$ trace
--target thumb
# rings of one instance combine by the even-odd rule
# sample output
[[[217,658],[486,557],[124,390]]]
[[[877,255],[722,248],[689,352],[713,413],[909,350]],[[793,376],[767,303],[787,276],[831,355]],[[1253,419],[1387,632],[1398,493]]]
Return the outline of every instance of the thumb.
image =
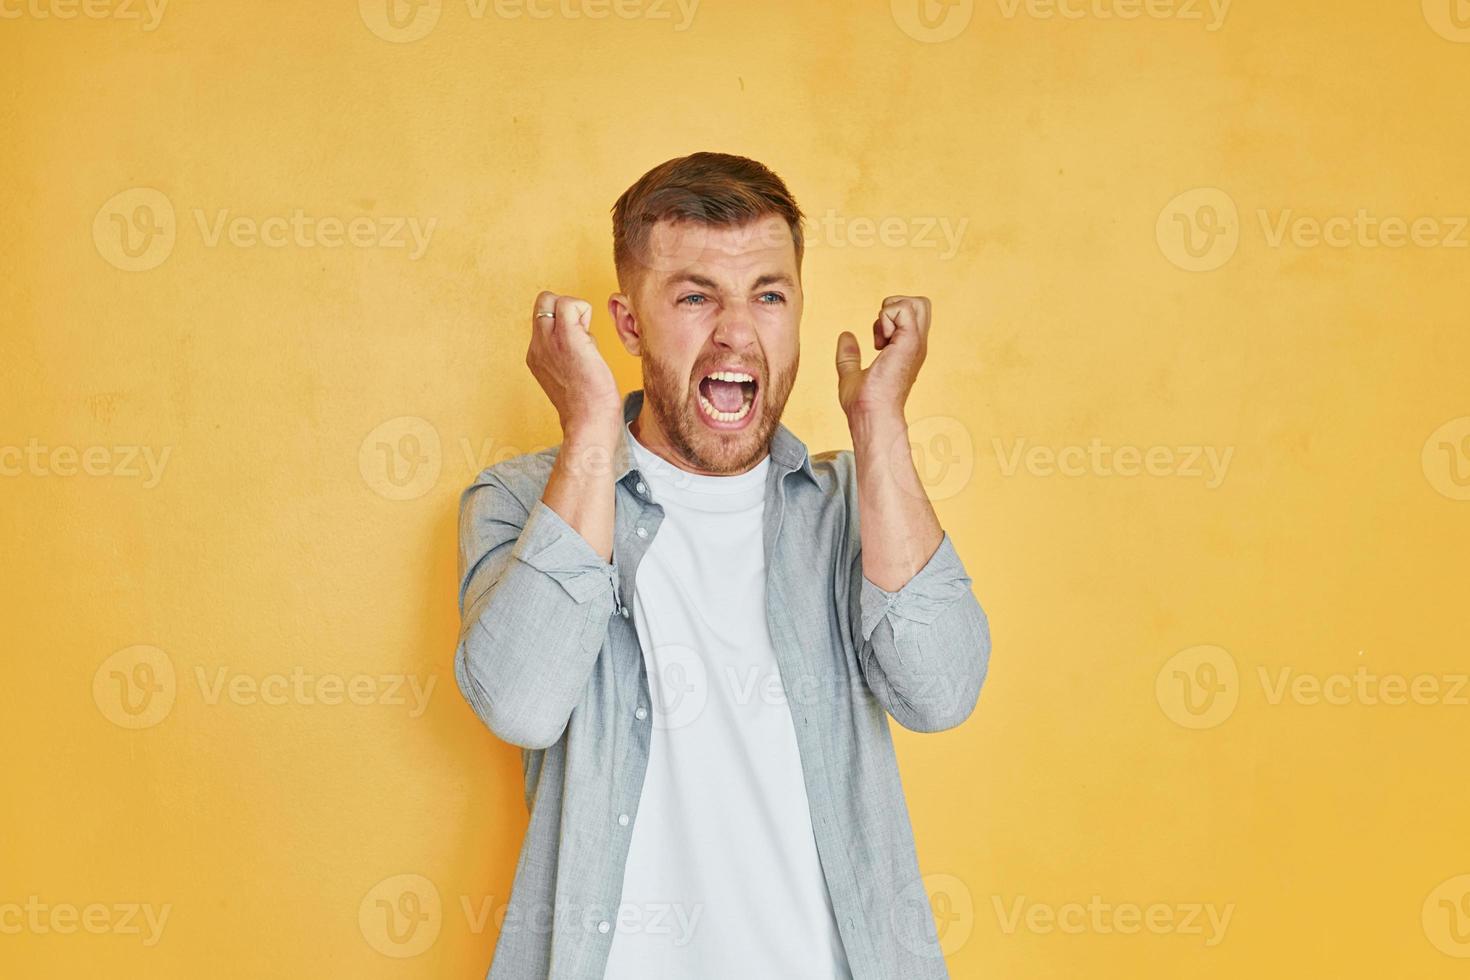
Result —
[[[836,366],[838,374],[840,380],[851,373],[861,369],[861,354],[858,342],[854,334],[849,331],[843,331],[837,339],[836,358]]]

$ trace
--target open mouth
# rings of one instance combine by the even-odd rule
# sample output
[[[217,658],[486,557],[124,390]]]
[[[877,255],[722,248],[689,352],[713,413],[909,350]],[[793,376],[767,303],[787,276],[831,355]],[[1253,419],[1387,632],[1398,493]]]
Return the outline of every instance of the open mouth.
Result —
[[[697,399],[705,422],[716,428],[739,428],[751,416],[757,394],[758,384],[753,376],[747,373],[735,371],[716,371],[706,375],[699,382]]]

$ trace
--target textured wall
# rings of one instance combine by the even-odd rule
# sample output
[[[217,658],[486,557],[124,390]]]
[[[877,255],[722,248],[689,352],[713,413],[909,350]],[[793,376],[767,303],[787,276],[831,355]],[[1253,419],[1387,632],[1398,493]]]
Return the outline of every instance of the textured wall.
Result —
[[[885,294],[924,293],[935,301],[930,357],[909,404],[916,452],[994,628],[992,675],[972,721],[943,735],[895,732],[919,848],[954,977],[1461,976],[1470,947],[1465,601],[1470,523],[1469,171],[1463,94],[1470,82],[1470,11],[1461,0],[1251,0],[887,1],[621,0],[382,2],[0,0],[0,330],[0,470],[5,670],[0,689],[0,973],[7,977],[480,977],[488,964],[525,820],[518,753],[482,728],[453,686],[456,494],[482,465],[558,441],[557,420],[522,364],[531,299],[544,287],[592,299],[595,333],[626,390],[639,382],[600,308],[612,288],[608,208],[651,164],[698,148],[745,152],[780,171],[812,217],[802,372],[785,420],[814,450],[847,446],[831,361],[840,330],[864,334]]]

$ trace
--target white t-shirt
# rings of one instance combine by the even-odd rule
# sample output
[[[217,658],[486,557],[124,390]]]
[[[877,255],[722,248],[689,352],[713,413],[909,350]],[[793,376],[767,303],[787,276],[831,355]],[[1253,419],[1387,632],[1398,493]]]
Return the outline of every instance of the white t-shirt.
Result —
[[[605,980],[851,980],[816,847],[796,737],[767,625],[762,509],[771,458],[736,476],[706,476],[685,472],[657,456],[633,439],[634,456],[653,499],[665,509],[663,519],[637,570],[632,610],[649,677],[653,716],[648,766],[632,836]]]

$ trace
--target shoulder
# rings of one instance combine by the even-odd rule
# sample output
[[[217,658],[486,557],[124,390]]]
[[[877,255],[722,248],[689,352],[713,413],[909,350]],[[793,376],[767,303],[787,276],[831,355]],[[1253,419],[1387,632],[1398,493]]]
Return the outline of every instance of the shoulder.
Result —
[[[812,471],[820,490],[825,494],[842,497],[847,495],[856,484],[855,455],[852,449],[828,450],[808,455]]]
[[[481,470],[464,490],[461,498],[462,506],[482,506],[490,499],[516,504],[528,514],[535,503],[542,495],[561,447],[557,445],[534,452],[517,455],[497,462]]]
[[[850,535],[857,534],[857,485],[855,455],[851,449],[821,451],[809,455],[812,481],[792,476],[807,489],[800,496],[808,512],[816,511],[818,524],[843,529]]]

